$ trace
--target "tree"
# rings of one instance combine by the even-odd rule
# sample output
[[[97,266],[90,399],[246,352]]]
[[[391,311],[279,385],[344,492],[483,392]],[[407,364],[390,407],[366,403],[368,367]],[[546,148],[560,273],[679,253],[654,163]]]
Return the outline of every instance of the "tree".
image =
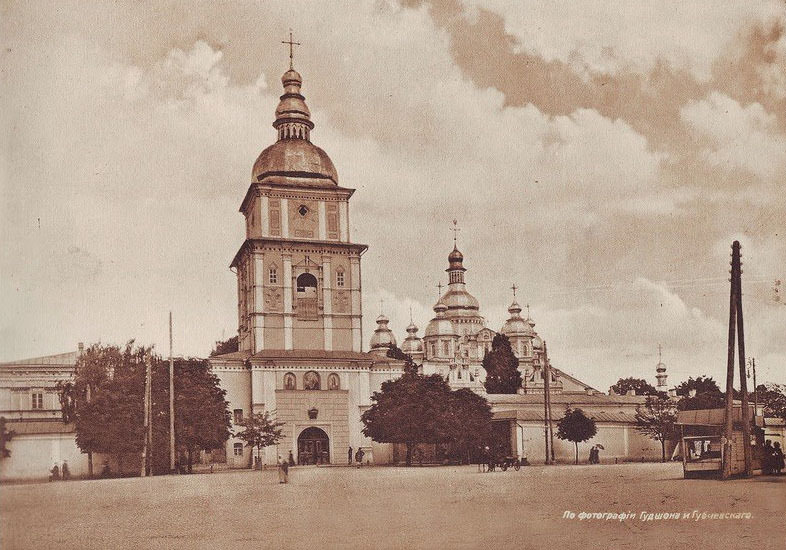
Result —
[[[73,422],[76,430],[76,442],[82,451],[88,453],[88,473],[93,476],[92,453],[99,452],[113,455],[122,474],[124,457],[130,453],[134,455],[140,454],[144,443],[144,406],[145,376],[147,365],[151,364],[152,384],[152,415],[153,445],[150,450],[154,473],[169,472],[169,363],[153,354],[151,348],[133,346],[133,341],[129,341],[124,348],[93,344],[78,357],[73,382],[59,384],[59,394],[64,422]],[[179,449],[188,454],[190,467],[193,453],[200,449],[221,448],[230,435],[230,418],[224,390],[220,389],[217,377],[212,374],[206,360],[182,359],[175,366],[175,431]]]
[[[215,347],[210,354],[211,357],[228,353],[237,352],[239,348],[238,340],[239,341],[237,334],[235,336],[223,341],[217,341]]]
[[[482,365],[486,372],[485,387],[488,393],[509,394],[515,394],[521,386],[522,380],[521,374],[518,369],[519,361],[513,352],[508,337],[502,334],[496,334],[492,341],[492,349],[484,357]]]
[[[757,388],[757,398],[759,402],[764,404],[764,412],[765,416],[776,417],[786,420],[786,385],[778,384],[760,384]]]
[[[88,475],[93,476],[92,454],[96,452],[114,455],[122,472],[123,455],[130,452],[138,452],[142,449],[143,433],[143,405],[145,361],[150,360],[150,348],[134,347],[133,339],[122,349],[118,346],[91,345],[76,360],[74,381],[58,384],[63,421],[68,423],[73,422],[76,430],[76,442],[82,451],[88,454]]]
[[[620,378],[617,383],[611,386],[610,390],[619,395],[626,395],[629,390],[635,390],[635,395],[642,396],[653,396],[659,394],[655,387],[654,387],[643,379],[629,377],[627,378]]]
[[[594,420],[586,416],[581,409],[572,409],[568,406],[563,417],[558,423],[558,430],[557,437],[562,440],[566,440],[574,442],[575,448],[575,463],[578,464],[578,442],[582,442],[591,439],[597,432],[597,428]]]
[[[662,451],[662,462],[666,462],[665,442],[675,434],[675,424],[677,417],[677,409],[675,403],[665,395],[658,395],[656,396],[647,396],[644,407],[645,408],[637,407],[635,415],[637,425],[636,428],[639,432],[661,443]]]
[[[11,456],[11,451],[7,447],[7,443],[14,437],[15,433],[13,430],[6,430],[6,417],[0,417],[0,459],[7,458]]]
[[[193,456],[201,450],[210,450],[223,448],[231,433],[231,419],[225,392],[220,386],[218,378],[212,373],[208,361],[200,359],[189,358],[174,360],[175,420],[175,439],[178,450],[186,454],[188,472],[192,470]],[[166,472],[169,468],[169,367],[168,361],[157,357],[153,369],[153,404],[154,426],[159,428],[153,440],[153,456],[157,471]]]
[[[695,379],[691,377],[687,380],[678,385],[675,389],[677,394],[683,398],[677,403],[678,410],[691,410],[721,408],[724,406],[724,394],[720,389],[715,381],[710,377],[700,376]]]
[[[244,417],[238,424],[244,428],[240,433],[235,435],[244,441],[248,447],[257,448],[257,460],[260,460],[261,450],[266,447],[277,444],[283,437],[281,427],[285,423],[272,419],[268,411],[260,413],[253,413],[248,417]]]
[[[402,443],[406,445],[406,464],[411,466],[412,452],[418,443],[438,443],[448,439],[445,416],[451,391],[446,381],[438,374],[426,376],[412,372],[406,372],[400,378],[383,382],[379,391],[371,396],[372,406],[362,414],[361,419],[364,423],[363,434],[379,442]]]
[[[485,444],[489,435],[492,417],[491,407],[485,398],[466,387],[450,392],[447,410],[446,425],[444,432],[446,437],[462,460],[470,461],[473,451]]]

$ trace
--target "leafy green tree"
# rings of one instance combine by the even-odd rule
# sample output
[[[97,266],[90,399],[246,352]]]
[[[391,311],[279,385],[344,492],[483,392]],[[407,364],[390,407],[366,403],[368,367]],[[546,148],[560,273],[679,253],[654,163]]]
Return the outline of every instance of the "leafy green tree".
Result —
[[[627,378],[620,378],[617,383],[611,386],[610,390],[619,395],[626,395],[629,390],[635,390],[635,395],[642,396],[653,396],[658,394],[657,389],[643,379],[631,377]]]
[[[757,398],[759,402],[764,404],[764,412],[765,416],[780,418],[786,420],[786,385],[778,384],[760,384],[757,388]]]
[[[485,398],[467,388],[462,388],[450,392],[446,412],[446,423],[444,431],[447,440],[462,460],[469,462],[474,451],[483,446],[488,440],[491,426],[492,414],[490,405]]]
[[[508,338],[503,334],[497,334],[492,341],[492,348],[484,357],[482,365],[486,372],[485,387],[488,393],[503,394],[515,394],[521,386],[522,380],[521,374],[518,369],[519,361],[513,352]]]
[[[257,460],[260,460],[261,450],[266,447],[277,444],[283,437],[281,427],[285,423],[272,419],[268,411],[260,413],[254,413],[248,417],[244,417],[238,424],[244,429],[235,436],[244,441],[248,447],[256,448],[257,452]]]
[[[152,384],[152,415],[153,445],[150,450],[155,473],[169,472],[169,364],[153,354],[151,348],[134,346],[133,341],[129,341],[124,348],[94,344],[81,354],[77,361],[73,382],[59,384],[59,391],[63,420],[75,424],[77,446],[88,455],[89,475],[93,475],[92,453],[98,452],[113,455],[121,473],[124,458],[129,454],[140,455],[144,440],[144,395],[147,364],[151,364]],[[224,391],[220,389],[217,378],[210,372],[207,362],[202,360],[185,359],[176,361],[175,370],[175,429],[178,448],[188,455],[190,467],[193,453],[201,449],[221,448],[230,435],[229,413]]]
[[[662,462],[666,462],[666,456],[665,447],[666,441],[674,436],[675,432],[675,424],[677,417],[677,407],[673,400],[662,394],[655,396],[647,396],[644,407],[645,408],[637,407],[635,415],[636,421],[636,429],[641,433],[661,443],[662,451]]]
[[[180,358],[174,361],[175,419],[175,438],[178,454],[186,454],[187,468],[191,472],[194,457],[200,450],[222,449],[231,435],[231,419],[225,392],[220,386],[219,380],[211,371],[208,361],[194,358]],[[169,361],[161,358],[156,358],[153,365],[152,377],[153,383],[153,423],[154,433],[152,454],[156,472],[163,473],[169,471]]]
[[[361,419],[364,423],[363,434],[378,442],[401,443],[406,445],[406,465],[411,465],[413,451],[416,445],[422,443],[438,443],[447,439],[445,415],[449,396],[451,391],[446,381],[438,374],[427,376],[409,372],[397,379],[383,382],[379,391],[371,396],[372,406],[362,414]]]
[[[11,456],[11,451],[7,447],[7,443],[15,436],[15,432],[12,430],[6,430],[6,417],[0,417],[0,459],[7,458]]]
[[[720,389],[717,384],[711,377],[700,376],[695,379],[691,377],[677,386],[675,388],[677,395],[682,397],[677,405],[679,410],[691,410],[720,408],[724,407],[725,394]]]
[[[239,347],[238,340],[239,342],[238,336],[236,335],[224,341],[217,341],[214,349],[211,351],[210,356],[212,357],[217,355],[221,355],[238,351]]]
[[[557,436],[559,439],[574,442],[575,448],[575,463],[578,464],[578,442],[582,442],[591,439],[597,433],[597,429],[595,421],[585,415],[581,409],[572,409],[568,406],[562,419],[557,424],[558,429]]]

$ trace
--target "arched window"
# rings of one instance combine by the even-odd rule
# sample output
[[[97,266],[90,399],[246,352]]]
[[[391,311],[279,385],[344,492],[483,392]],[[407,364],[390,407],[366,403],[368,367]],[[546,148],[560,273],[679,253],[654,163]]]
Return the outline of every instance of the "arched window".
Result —
[[[304,390],[321,390],[321,384],[320,377],[318,373],[314,371],[307,371],[304,376]]]
[[[330,373],[328,377],[328,390],[336,390],[340,389],[340,380],[338,374],[334,373]]]
[[[345,275],[343,270],[339,268],[336,273],[336,283],[338,287],[344,287],[345,285]]]
[[[284,376],[284,390],[296,390],[296,376],[292,373],[286,373]]]
[[[432,343],[431,346],[431,355],[432,359],[435,355],[436,357],[436,345]]]
[[[443,341],[443,355],[448,356],[450,355],[450,346],[449,342],[445,341],[444,343]]]
[[[301,319],[314,320],[318,318],[317,279],[313,274],[305,272],[299,275],[296,280],[297,316]]]
[[[269,268],[269,283],[272,284],[277,284],[278,280],[277,275],[277,267],[274,265]]]
[[[234,456],[242,456],[243,454],[243,444],[241,443],[234,443],[233,448]]]
[[[309,273],[303,273],[297,277],[297,293],[303,293],[309,295],[316,295],[317,284],[317,279],[313,274]]]

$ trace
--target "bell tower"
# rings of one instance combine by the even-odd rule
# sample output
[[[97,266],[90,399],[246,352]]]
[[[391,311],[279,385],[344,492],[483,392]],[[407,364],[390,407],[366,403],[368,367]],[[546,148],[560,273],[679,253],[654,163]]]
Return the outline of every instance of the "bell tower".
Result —
[[[362,351],[361,276],[360,259],[368,246],[350,242],[348,202],[355,190],[339,187],[337,171],[326,153],[310,141],[314,126],[302,92],[302,77],[291,65],[282,77],[283,92],[276,110],[273,125],[277,132],[277,141],[262,151],[253,166],[251,183],[240,208],[246,220],[246,238],[230,265],[237,272],[239,350],[255,353],[265,350],[293,350]]]

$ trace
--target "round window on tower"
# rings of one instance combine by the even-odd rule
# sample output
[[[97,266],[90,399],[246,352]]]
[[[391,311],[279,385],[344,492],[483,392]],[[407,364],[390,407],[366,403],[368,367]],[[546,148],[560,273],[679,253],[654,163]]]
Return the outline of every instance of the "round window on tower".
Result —
[[[302,216],[306,216],[306,215],[309,211],[308,207],[304,205],[300,205],[298,208],[298,213]]]

